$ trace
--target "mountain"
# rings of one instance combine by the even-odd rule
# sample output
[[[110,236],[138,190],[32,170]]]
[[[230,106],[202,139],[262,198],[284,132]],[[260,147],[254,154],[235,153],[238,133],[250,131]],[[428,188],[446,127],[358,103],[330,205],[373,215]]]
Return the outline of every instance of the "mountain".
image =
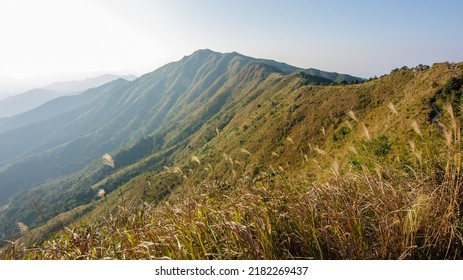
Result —
[[[128,80],[132,80],[136,77],[132,75],[122,76],[109,74],[78,81],[59,82],[51,84],[42,88],[33,89],[21,94],[14,95],[0,100],[0,121],[1,123],[1,118],[10,117],[33,109],[53,99],[63,96],[76,95],[90,88],[96,87],[120,78],[125,78]]]
[[[298,211],[304,203],[295,205],[291,199],[326,199],[342,196],[336,205],[344,203],[342,187],[322,188],[346,169],[377,170],[382,179],[392,175],[381,172],[380,167],[395,166],[416,180],[412,172],[422,164],[411,154],[427,144],[432,145],[431,155],[444,155],[445,146],[435,145],[444,138],[439,127],[430,121],[434,103],[442,109],[444,100],[456,101],[461,85],[447,65],[439,63],[426,70],[406,69],[364,83],[349,85],[333,84],[333,80],[308,74],[305,70],[269,60],[251,58],[235,53],[218,53],[208,50],[200,50],[178,61],[166,65],[133,81],[124,81],[94,89],[101,93],[94,101],[46,120],[0,134],[0,188],[3,224],[2,235],[8,236],[16,231],[16,222],[20,221],[47,233],[84,216],[82,221],[94,219],[104,213],[127,207],[135,207],[135,214],[159,206],[159,211],[168,211],[159,202],[167,199],[174,204],[173,208],[196,217],[205,214],[188,210],[188,196],[195,200],[195,208],[215,200],[210,219],[234,219],[216,229],[234,229],[249,221],[255,226],[272,224],[272,228],[251,228],[238,234],[266,233],[294,257],[309,257],[297,249],[312,246],[299,239],[307,233],[285,235],[283,225],[290,227],[306,220],[288,220],[277,211]],[[355,194],[365,189],[391,197],[395,193],[366,186],[351,189],[357,177],[352,175],[353,181],[346,181],[346,190]],[[115,162],[115,170],[102,164],[100,156],[109,151]],[[97,200],[96,194],[101,187],[105,190],[105,200]],[[304,212],[300,219],[321,217]],[[318,193],[316,188],[334,190],[330,194]],[[446,168],[437,156],[433,164]],[[221,206],[231,207],[229,212],[219,212]],[[168,212],[165,217],[176,217],[181,214]],[[321,219],[321,230],[330,231]],[[152,203],[146,210],[140,201]],[[226,195],[232,195],[235,200],[231,205]],[[121,216],[120,223],[134,219]],[[414,149],[410,149],[410,139],[414,139]],[[420,137],[413,129],[420,126]],[[370,194],[355,199],[369,199]],[[254,204],[242,206],[248,200]],[[367,210],[370,216],[378,212]],[[295,184],[301,189],[290,189]],[[461,70],[463,65],[454,66]]]
[[[298,71],[303,72],[310,75],[325,78],[332,81],[330,82],[337,82],[335,83],[346,81],[344,82],[350,83],[354,81],[361,81],[365,79],[353,76],[346,74],[341,74],[334,72],[330,72],[324,71],[317,69],[312,68],[304,69],[293,66],[288,64],[267,59],[257,59],[245,56],[235,52],[232,54],[238,55],[246,59],[258,61],[270,66],[273,66],[278,69],[283,73],[288,74],[293,73]],[[211,50],[203,50],[207,52]]]
[[[14,123],[0,125],[4,129],[0,136],[0,203],[6,203],[12,195],[20,193],[46,181],[46,185],[61,186],[69,184],[57,178],[77,172],[108,151],[120,151],[116,157],[119,167],[129,166],[152,154],[172,146],[185,145],[188,138],[192,134],[230,102],[247,91],[250,84],[257,84],[270,75],[281,75],[287,72],[288,65],[271,61],[251,58],[235,53],[222,54],[207,50],[201,50],[175,63],[171,63],[133,81],[122,82],[93,89],[99,93],[93,95],[88,91],[79,97],[56,100],[23,115],[17,116]],[[294,68],[301,83],[328,84],[333,81],[320,77],[307,75]],[[68,204],[63,204],[63,210],[83,203],[89,199],[88,191],[84,191],[86,199],[74,197],[64,200],[73,200]],[[108,172],[97,168],[88,172],[97,174],[89,179],[100,181]],[[59,114],[43,114],[57,108],[76,108]],[[223,127],[231,116],[221,116],[218,128]],[[99,96],[90,102],[86,96]],[[77,106],[76,98],[80,99],[83,106]],[[253,92],[247,98],[255,98],[257,93]],[[31,120],[44,119],[36,123]],[[15,208],[11,204],[10,211]]]
[[[49,90],[41,89],[33,89],[23,93],[8,97],[4,99],[0,100],[0,118],[8,117],[13,116],[20,113],[28,111],[46,102],[62,95],[62,93]]]
[[[84,91],[91,88],[97,87],[117,79],[122,79],[126,80],[131,81],[138,77],[134,75],[123,75],[109,74],[105,74],[99,76],[77,81],[68,81],[56,82],[43,87],[41,88],[47,90],[63,92],[69,92]]]
[[[360,78],[345,74],[341,74],[334,72],[329,72],[323,71],[316,69],[310,68],[308,69],[304,69],[303,71],[308,74],[310,75],[317,76],[329,79],[335,82],[340,82],[344,81],[348,83],[355,81],[361,81],[362,79]]]
[[[12,95],[15,94],[19,93],[24,92],[32,88],[34,88],[34,86],[25,84],[24,82],[10,78],[6,77],[1,77],[0,75],[0,100]]]
[[[85,105],[87,105],[99,98],[105,92],[123,84],[127,80],[120,79],[110,82],[100,87],[90,89],[81,94],[57,97],[29,111],[10,117],[0,118],[0,134],[7,131],[14,130],[31,125],[32,124],[47,120],[72,111]]]
[[[103,86],[98,90],[106,92],[91,103],[69,112],[13,130],[6,131],[0,134],[0,162],[4,167],[0,175],[0,189],[4,193],[7,188],[13,193],[27,186],[33,185],[54,177],[77,171],[103,152],[118,149],[132,141],[151,136],[156,131],[158,140],[151,144],[152,148],[162,145],[166,134],[177,126],[176,122],[182,122],[186,126],[181,134],[176,137],[179,142],[195,131],[207,119],[219,111],[229,97],[247,81],[262,79],[271,73],[282,73],[286,65],[273,62],[271,66],[261,61],[234,53],[222,54],[203,49],[175,63],[169,64],[134,81],[115,86],[108,90]],[[61,101],[57,101],[30,113],[35,118],[45,118],[42,113]],[[330,80],[312,76],[306,76],[307,82],[330,83]],[[201,114],[199,119],[192,124],[186,117],[194,113]],[[24,123],[27,117],[21,116],[17,118]],[[8,196],[3,194],[1,202],[5,202]],[[235,84],[233,88],[229,85],[233,80]],[[73,100],[64,100],[75,105]],[[67,108],[61,104],[59,108]]]

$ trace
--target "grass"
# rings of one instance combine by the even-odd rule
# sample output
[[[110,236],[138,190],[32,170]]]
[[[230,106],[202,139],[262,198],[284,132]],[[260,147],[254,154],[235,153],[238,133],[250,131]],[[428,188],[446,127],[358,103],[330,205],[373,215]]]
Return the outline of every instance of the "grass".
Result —
[[[407,259],[450,259],[462,257],[462,235],[459,191],[452,180],[447,179],[439,185],[427,178],[419,178],[405,182],[400,178],[382,179],[366,171],[347,177],[330,179],[324,182],[308,183],[305,178],[289,176],[283,173],[276,174],[266,173],[256,182],[247,177],[242,177],[234,183],[228,191],[221,190],[221,185],[212,183],[190,189],[173,200],[156,206],[135,201],[129,206],[123,207],[101,218],[97,222],[67,229],[49,241],[26,249],[13,241],[3,253],[3,258],[46,259],[265,259]]]
[[[461,259],[463,255],[463,192],[461,186],[461,170],[460,121],[462,109],[456,106],[444,105],[440,120],[443,130],[424,124],[422,110],[418,107],[406,112],[404,102],[394,105],[391,100],[369,111],[336,109],[345,115],[335,114],[332,124],[316,123],[313,131],[326,139],[343,124],[350,129],[330,147],[324,140],[305,143],[301,135],[306,126],[297,126],[275,138],[268,137],[257,143],[246,142],[242,147],[233,146],[240,141],[236,133],[257,133],[248,129],[240,131],[224,127],[215,141],[223,138],[227,149],[217,149],[215,158],[205,152],[187,156],[183,166],[180,162],[162,172],[164,180],[181,181],[181,185],[165,200],[151,203],[138,199],[112,207],[106,207],[119,192],[110,193],[98,202],[100,216],[89,221],[72,224],[46,241],[38,244],[24,245],[26,238],[10,241],[0,252],[0,259]],[[147,180],[138,184],[156,189],[161,182]],[[388,128],[381,127],[382,110],[388,114]],[[251,157],[270,159],[258,165]],[[276,148],[263,151],[256,149],[258,145]],[[389,79],[405,78],[399,73]],[[384,82],[379,79],[371,84],[375,85]],[[334,112],[331,107],[323,111]],[[263,145],[275,141],[276,145]],[[345,154],[338,152],[344,148]]]
[[[16,241],[9,243],[1,253],[2,259],[350,259],[461,259],[463,255],[463,222],[462,215],[463,193],[461,187],[460,123],[447,108],[451,128],[447,133],[451,135],[450,139],[442,137],[447,146],[443,172],[421,172],[415,171],[408,175],[402,171],[379,166],[374,171],[363,165],[360,171],[343,171],[336,159],[331,167],[332,175],[323,179],[314,180],[303,173],[293,172],[289,166],[263,172],[253,178],[244,172],[235,178],[229,178],[228,182],[207,180],[198,185],[192,177],[184,179],[183,188],[168,200],[155,205],[140,201],[133,201],[102,216],[96,222],[77,225],[66,229],[42,244],[26,247]],[[430,164],[431,158],[424,158],[419,164]]]

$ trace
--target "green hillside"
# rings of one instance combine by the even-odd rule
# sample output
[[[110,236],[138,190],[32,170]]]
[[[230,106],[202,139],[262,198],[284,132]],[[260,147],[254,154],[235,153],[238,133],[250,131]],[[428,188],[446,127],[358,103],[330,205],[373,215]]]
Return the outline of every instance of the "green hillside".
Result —
[[[221,54],[208,50],[201,50],[176,62],[166,65],[131,82],[119,80],[88,91],[72,99],[54,100],[37,109],[14,118],[12,124],[18,126],[0,134],[0,204],[7,204],[3,212],[4,221],[0,234],[8,236],[17,232],[15,221],[20,220],[31,226],[37,226],[59,213],[70,210],[77,206],[86,204],[94,199],[94,194],[88,187],[105,178],[110,172],[95,163],[104,152],[111,152],[116,157],[118,169],[130,166],[153,154],[171,153],[175,147],[185,145],[187,138],[196,132],[210,118],[217,114],[221,120],[220,125],[225,125],[230,116],[218,114],[222,107],[246,85],[260,81],[272,73],[286,73],[291,70],[302,71],[298,68],[274,61],[250,58],[236,53]],[[109,191],[148,169],[160,169],[162,161],[129,167],[131,172],[119,178],[107,187]],[[329,84],[333,81],[320,77],[305,75],[301,83]],[[42,201],[46,208],[41,216],[33,206],[33,200]],[[174,157],[161,156],[163,162],[172,161]],[[30,123],[21,128],[20,123]],[[84,102],[79,107],[79,100]]]
[[[223,54],[202,50],[109,92],[84,109],[80,108],[68,126],[63,125],[57,138],[62,138],[65,144],[48,149],[36,145],[37,156],[6,166],[0,174],[0,178],[10,178],[9,171],[29,179],[37,185],[16,194],[2,210],[3,234],[10,237],[0,255],[4,258],[75,259],[132,258],[214,259],[369,258],[462,258],[462,195],[459,178],[461,158],[459,146],[463,65],[444,63],[396,71],[379,79],[348,85],[332,83],[338,79],[331,76],[311,75],[305,70],[288,71],[289,65],[249,58],[235,53]],[[35,161],[56,173],[43,183],[25,167]],[[116,168],[104,165],[99,157],[106,151],[111,151]],[[17,221],[34,229],[28,231],[22,226],[22,236],[15,244],[13,236],[17,236]],[[70,158],[66,171],[59,157]],[[22,252],[21,243],[28,248]]]

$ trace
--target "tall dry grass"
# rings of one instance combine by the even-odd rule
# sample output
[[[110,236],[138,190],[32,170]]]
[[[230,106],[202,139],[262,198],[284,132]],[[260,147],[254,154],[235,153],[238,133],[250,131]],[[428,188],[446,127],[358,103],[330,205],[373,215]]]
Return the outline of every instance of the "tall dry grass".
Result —
[[[376,170],[370,171],[366,165],[356,172],[345,170],[337,158],[330,167],[333,176],[317,180],[288,166],[276,171],[271,168],[253,177],[243,173],[218,181],[205,181],[201,184],[193,184],[194,180],[186,180],[183,188],[175,197],[155,205],[139,201],[134,201],[111,212],[94,222],[67,228],[55,237],[39,245],[26,248],[16,241],[10,241],[0,254],[0,258],[43,259],[461,259],[463,255],[463,232],[461,170],[460,123],[447,107],[449,128],[440,144],[447,149],[441,172],[426,172],[420,170],[432,170],[432,166],[421,168],[407,176],[392,167],[377,166]],[[431,164],[433,155],[418,153],[423,157],[419,164]],[[418,155],[415,142],[409,141],[410,148]],[[224,154],[224,160],[231,161],[229,156]]]

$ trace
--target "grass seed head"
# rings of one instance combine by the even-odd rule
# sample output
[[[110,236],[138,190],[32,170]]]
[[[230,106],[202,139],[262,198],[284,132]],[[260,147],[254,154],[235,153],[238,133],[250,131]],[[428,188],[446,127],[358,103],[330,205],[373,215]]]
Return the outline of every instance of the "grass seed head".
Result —
[[[371,139],[371,137],[368,129],[365,124],[365,123],[362,122],[361,124],[363,135],[369,142]]]
[[[399,116],[399,114],[395,106],[392,102],[389,102],[387,105],[387,106],[391,111],[393,113],[398,116]]]
[[[97,196],[101,198],[105,198],[106,197],[106,193],[104,189],[100,189],[97,194]]]
[[[322,149],[318,147],[314,147],[313,150],[319,154],[321,155],[325,155],[326,157],[327,153],[328,152],[326,152]]]
[[[30,228],[25,224],[21,222],[17,222],[17,226],[21,234],[21,235],[25,235],[30,232]]]
[[[243,154],[250,155],[251,155],[251,151],[250,153],[247,149],[244,148],[241,148],[240,150]]]
[[[420,136],[423,136],[418,124],[416,121],[417,120],[413,120],[411,123],[411,125],[413,129],[415,132],[416,133]]]
[[[293,145],[295,145],[295,144],[292,138],[288,137],[285,139]]]
[[[340,177],[340,164],[338,160],[336,158],[331,164],[330,169],[332,173],[336,178]]]
[[[358,122],[358,120],[355,114],[352,110],[349,110],[347,113],[348,116],[353,120],[357,122]]]
[[[110,166],[110,167],[115,168],[115,163],[112,157],[107,153],[106,153],[102,156],[103,162],[104,164]]]
[[[198,157],[194,155],[191,157],[191,161],[195,162],[199,165],[201,165],[201,163]]]

